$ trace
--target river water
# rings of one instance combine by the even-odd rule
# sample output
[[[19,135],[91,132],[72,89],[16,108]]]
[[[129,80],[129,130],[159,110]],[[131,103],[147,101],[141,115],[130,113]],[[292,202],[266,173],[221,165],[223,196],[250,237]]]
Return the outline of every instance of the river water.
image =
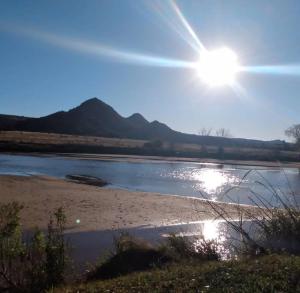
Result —
[[[62,178],[69,174],[79,174],[99,177],[109,182],[108,188],[120,188],[135,191],[144,191],[183,196],[189,196],[234,203],[276,206],[282,205],[282,201],[292,205],[300,202],[300,176],[297,168],[275,168],[222,164],[179,162],[153,161],[131,162],[70,158],[59,156],[38,156],[10,155],[0,154],[0,174],[7,174],[23,176],[38,175],[47,175]],[[65,235],[74,248],[71,253],[79,272],[83,268],[82,264],[88,262],[93,263],[101,253],[105,253],[113,247],[114,240],[120,233],[125,232],[153,243],[160,242],[163,237],[173,234],[191,237],[195,236],[209,240],[217,240],[219,246],[222,251],[221,256],[225,259],[232,256],[232,239],[239,239],[238,235],[221,220],[207,220],[202,222],[188,223],[183,223],[176,225],[168,225],[160,227],[147,226],[135,227],[129,229],[112,231],[108,230],[100,231],[69,232]],[[246,230],[253,231],[252,223],[246,221],[243,225]]]
[[[243,204],[255,204],[262,200],[269,204],[276,206],[280,205],[280,200],[276,194],[280,195],[283,200],[292,204],[300,199],[300,176],[297,168],[275,168],[222,164],[155,161],[134,162],[76,159],[57,156],[26,156],[1,154],[0,159],[0,174],[11,174],[24,176],[31,175],[48,175],[60,178],[64,178],[67,174],[81,174],[99,177],[109,182],[109,187],[126,189],[136,191],[144,191],[212,199],[224,202],[237,202]]]

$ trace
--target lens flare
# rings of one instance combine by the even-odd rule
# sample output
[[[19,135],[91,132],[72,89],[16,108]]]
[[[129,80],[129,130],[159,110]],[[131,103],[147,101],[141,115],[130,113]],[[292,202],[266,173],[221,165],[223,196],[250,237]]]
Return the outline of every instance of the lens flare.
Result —
[[[170,2],[172,7],[179,19],[182,24],[192,38],[193,40],[196,44],[198,48],[198,50],[202,50],[201,51],[205,50],[205,48],[190,24],[189,23],[183,14],[174,0]]]
[[[194,68],[194,64],[195,63],[183,60],[145,54],[137,52],[118,49],[101,43],[82,39],[76,39],[30,28],[8,25],[1,27],[0,25],[0,30],[2,30],[28,37],[40,41],[62,48],[67,49],[81,53],[97,56],[104,59],[104,58],[113,60],[118,62],[136,65],[169,68]]]
[[[259,74],[278,75],[279,75],[300,76],[300,64],[285,64],[281,65],[265,65],[249,66],[245,66],[240,69],[243,71],[249,73]]]
[[[203,44],[190,24],[187,19],[184,15],[182,11],[174,0],[167,0],[163,1],[157,0],[145,1],[146,6],[156,13],[166,25],[173,31],[187,44],[198,54],[203,50],[206,50]]]

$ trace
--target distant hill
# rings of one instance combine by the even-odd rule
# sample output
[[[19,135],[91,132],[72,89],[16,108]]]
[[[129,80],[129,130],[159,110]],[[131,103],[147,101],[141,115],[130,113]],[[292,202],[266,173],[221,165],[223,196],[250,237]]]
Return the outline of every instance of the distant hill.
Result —
[[[249,147],[274,148],[283,148],[285,143],[281,141],[265,141],[235,138],[229,138],[209,136],[202,136],[183,133],[173,130],[166,125],[158,121],[148,122],[141,114],[136,113],[127,118],[123,117],[119,114],[110,106],[97,98],[93,98],[84,102],[79,106],[68,111],[61,111],[44,117],[34,118],[6,115],[0,115],[0,130],[18,130],[36,132],[42,132],[66,134],[94,136],[155,140],[159,139],[164,141],[184,143],[194,143],[206,145],[232,146]]]
[[[0,130],[13,130],[15,129],[18,122],[20,122],[24,121],[28,119],[28,117],[19,116],[11,115],[6,115],[0,114]]]

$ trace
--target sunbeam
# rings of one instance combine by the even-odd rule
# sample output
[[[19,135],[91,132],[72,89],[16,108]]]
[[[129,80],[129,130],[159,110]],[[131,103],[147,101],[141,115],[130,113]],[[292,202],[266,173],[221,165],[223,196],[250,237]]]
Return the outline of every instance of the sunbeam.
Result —
[[[201,41],[199,39],[197,35],[179,8],[175,1],[176,0],[170,0],[172,8],[173,8],[181,22],[191,36],[198,46],[198,50],[203,51],[205,51],[205,48]]]
[[[287,64],[285,65],[267,65],[247,66],[241,67],[241,71],[244,71],[249,73],[260,74],[280,75],[300,76],[300,64]]]
[[[54,45],[59,47],[68,49],[82,53],[91,54],[101,57],[106,57],[116,61],[130,64],[150,66],[172,68],[194,68],[196,63],[187,61],[143,54],[135,52],[130,52],[123,50],[119,50],[102,44],[97,42],[93,42],[81,39],[74,39],[58,35],[29,28],[24,28],[13,26],[6,26],[8,25],[0,27],[0,30],[8,31],[13,33],[18,34],[25,36]]]
[[[184,42],[185,42],[198,54],[206,48],[204,46],[179,8],[175,1],[171,0],[165,1],[157,1],[157,0],[147,2],[148,7],[149,7],[158,14],[161,19],[176,33],[181,37]]]

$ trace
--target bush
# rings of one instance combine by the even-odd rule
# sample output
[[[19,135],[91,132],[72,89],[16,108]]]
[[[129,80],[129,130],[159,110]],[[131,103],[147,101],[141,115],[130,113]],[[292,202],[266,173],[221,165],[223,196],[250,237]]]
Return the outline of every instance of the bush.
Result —
[[[2,205],[0,207],[0,291],[19,292],[40,292],[59,284],[64,281],[64,273],[66,265],[66,247],[63,236],[65,221],[64,213],[62,209],[58,209],[54,214],[49,223],[47,236],[37,229],[28,243],[22,241],[22,232],[20,226],[20,212],[23,207],[14,201],[13,203]]]
[[[286,252],[294,254],[300,254],[300,211],[295,208],[290,208],[286,209],[276,209],[272,212],[272,216],[268,219],[263,219],[256,224],[259,225],[262,232],[260,241],[265,248],[269,251],[274,252]]]
[[[213,260],[219,260],[220,256],[218,252],[218,244],[214,241],[207,241],[204,239],[188,238],[183,236],[179,236],[174,234],[172,234],[167,238],[167,242],[162,247],[166,254],[170,256],[174,260],[183,260],[181,259],[190,260],[200,260],[204,261]]]
[[[54,214],[54,220],[51,216],[48,227],[48,231],[46,247],[45,251],[46,255],[46,259],[45,266],[48,286],[53,286],[62,283],[64,280],[64,272],[66,265],[66,248],[64,238],[64,234],[66,219],[63,209],[59,208]]]
[[[142,240],[141,240],[126,233],[115,239],[115,248],[110,257],[109,257],[101,264],[96,267],[87,277],[89,280],[98,279],[105,279],[112,278],[138,271],[142,271],[154,268],[161,267],[167,263],[180,261],[191,260],[196,261],[219,260],[219,255],[217,252],[217,247],[214,242],[207,242],[202,240],[195,244],[193,241],[181,236],[170,235],[165,243],[159,246],[154,247]]]
[[[149,269],[163,264],[171,260],[162,251],[160,251],[141,239],[136,238],[126,233],[119,236],[121,237],[115,238],[115,243],[114,248],[115,248],[110,257],[88,274],[88,279],[104,279],[116,277],[136,271],[141,271]]]

